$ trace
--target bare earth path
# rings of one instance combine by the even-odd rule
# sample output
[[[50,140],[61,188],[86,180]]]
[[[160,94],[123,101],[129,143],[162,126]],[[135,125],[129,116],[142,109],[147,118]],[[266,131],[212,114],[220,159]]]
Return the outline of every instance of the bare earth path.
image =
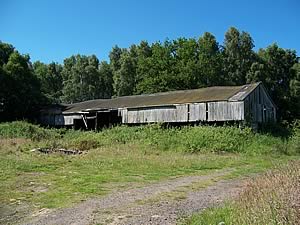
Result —
[[[73,207],[64,209],[60,209],[53,211],[46,211],[43,213],[32,216],[26,224],[35,225],[43,224],[48,225],[63,225],[72,224],[76,225],[95,224],[176,224],[177,219],[199,211],[219,203],[226,199],[237,196],[243,185],[243,181],[239,180],[222,180],[222,177],[230,173],[229,170],[224,172],[216,172],[210,175],[196,176],[186,176],[153,184],[140,188],[135,188],[121,192],[113,193],[102,198],[94,198],[78,204]]]

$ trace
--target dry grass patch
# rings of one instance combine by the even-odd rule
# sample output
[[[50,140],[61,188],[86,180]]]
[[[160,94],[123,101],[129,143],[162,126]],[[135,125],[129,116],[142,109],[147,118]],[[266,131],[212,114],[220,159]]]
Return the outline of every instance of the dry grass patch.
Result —
[[[241,214],[240,216],[245,218],[239,222],[249,224],[299,224],[300,218],[300,168],[299,161],[294,161],[294,162],[283,168],[272,171],[267,173],[263,176],[259,177],[252,181],[249,181],[245,190],[241,195],[238,205],[241,209]]]
[[[227,203],[224,207],[210,209],[205,211],[201,214],[195,215],[184,223],[189,224],[218,224],[222,222],[226,224],[251,224],[255,225],[266,224],[299,224],[300,218],[300,161],[292,161],[289,165],[275,169],[266,173],[263,175],[252,179],[247,182],[244,190],[236,201],[231,203]]]

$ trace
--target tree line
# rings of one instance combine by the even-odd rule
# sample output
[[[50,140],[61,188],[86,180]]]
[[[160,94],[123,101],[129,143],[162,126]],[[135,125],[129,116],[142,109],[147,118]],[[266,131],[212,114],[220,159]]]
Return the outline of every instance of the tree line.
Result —
[[[149,44],[146,40],[137,45],[133,44],[128,48],[113,47],[109,55],[110,62],[100,61],[96,56],[74,55],[65,59],[62,65],[54,62],[46,64],[39,61],[32,63],[29,56],[20,54],[11,44],[0,42],[0,120],[6,120],[29,117],[39,106],[58,103],[71,103],[100,98],[110,98],[116,96],[120,96],[176,90],[191,89],[219,85],[241,85],[253,82],[262,81],[279,109],[279,119],[288,120],[299,118],[300,102],[300,60],[295,51],[281,48],[276,43],[254,52],[254,42],[249,33],[231,27],[225,34],[223,45],[219,44],[213,34],[206,32],[199,38],[182,38]]]

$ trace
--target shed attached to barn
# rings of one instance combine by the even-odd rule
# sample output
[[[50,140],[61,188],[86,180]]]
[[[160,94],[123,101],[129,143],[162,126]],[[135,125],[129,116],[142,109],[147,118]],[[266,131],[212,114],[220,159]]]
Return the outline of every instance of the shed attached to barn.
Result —
[[[118,123],[127,124],[139,124],[163,122],[170,123],[186,123],[201,122],[234,121],[247,122],[251,124],[256,124],[276,121],[276,107],[262,83],[258,82],[241,86],[217,86],[190,90],[174,91],[152,94],[127,96],[108,99],[99,99],[66,105],[61,105],[60,109],[45,111],[41,116],[41,121],[45,124],[57,126],[65,126],[84,127],[88,129],[96,129],[100,127]]]

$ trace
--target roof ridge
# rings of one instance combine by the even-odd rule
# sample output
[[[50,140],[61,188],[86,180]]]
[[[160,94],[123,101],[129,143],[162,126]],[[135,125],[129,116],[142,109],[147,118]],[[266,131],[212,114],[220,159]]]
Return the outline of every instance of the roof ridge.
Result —
[[[109,99],[109,100],[122,98],[142,96],[144,97],[147,96],[167,95],[168,94],[184,92],[192,92],[194,91],[207,89],[212,88],[236,88],[241,87],[241,88],[245,86],[246,85],[240,85],[236,86],[232,85],[228,86],[224,85],[225,86],[211,86],[199,88],[192,89],[188,89],[174,90],[163,92],[158,92],[146,94],[138,94],[122,96],[118,96],[114,98]]]
[[[70,112],[77,112],[81,110],[88,109],[115,108],[125,108],[158,105],[175,104],[196,103],[216,101],[239,101],[243,99],[246,95],[257,87],[261,82],[256,83],[248,84],[237,86],[213,86],[194,89],[178,90],[148,94],[125,96],[107,99],[97,99],[80,102],[68,105],[65,111]],[[242,93],[238,96],[237,95],[238,93]]]

